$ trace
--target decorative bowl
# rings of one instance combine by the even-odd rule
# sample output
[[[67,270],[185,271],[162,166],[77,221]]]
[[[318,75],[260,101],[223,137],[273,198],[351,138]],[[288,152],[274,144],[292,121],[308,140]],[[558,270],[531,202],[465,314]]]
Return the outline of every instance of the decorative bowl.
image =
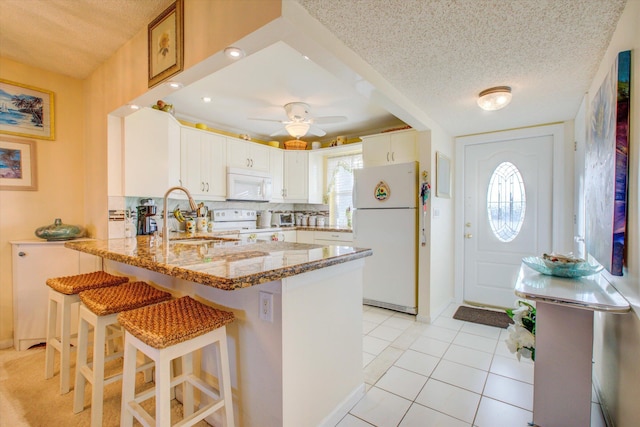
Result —
[[[203,123],[196,123],[195,126],[197,129],[206,130],[208,129],[207,125]]]
[[[59,241],[70,240],[84,236],[85,231],[82,227],[74,225],[63,224],[60,218],[56,218],[54,224],[40,227],[35,230],[35,235],[40,238],[45,239],[48,241]]]
[[[570,255],[553,254],[548,254],[544,253],[542,257],[543,262],[547,267],[551,269],[558,268],[573,268],[578,264],[585,263],[585,260],[580,258],[576,258]]]
[[[539,257],[524,257],[522,260],[523,263],[538,272],[547,275],[561,277],[574,278],[586,276],[598,273],[604,268],[600,265],[592,265],[585,261],[568,265],[565,264],[561,266],[550,267],[544,262],[545,260]]]

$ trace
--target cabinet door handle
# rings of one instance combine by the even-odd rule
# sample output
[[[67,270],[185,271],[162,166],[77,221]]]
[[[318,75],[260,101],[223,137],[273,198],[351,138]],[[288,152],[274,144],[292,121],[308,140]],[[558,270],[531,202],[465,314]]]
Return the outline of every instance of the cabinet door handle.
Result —
[[[388,163],[389,161],[389,152],[387,152],[386,157]]]
[[[248,157],[246,160],[246,166],[249,167],[250,165],[250,160]]]
[[[27,256],[26,255],[26,253],[22,251],[20,251],[19,253],[18,251],[18,256],[23,257]]]
[[[204,191],[205,187],[205,186],[204,182],[201,182],[201,191]]]
[[[395,152],[393,152],[392,151],[391,156],[392,161],[395,161]]]
[[[251,160],[250,158],[250,163],[251,167],[253,167],[253,163],[254,163],[252,158]]]
[[[209,184],[207,181],[206,186],[206,191],[209,192]]]

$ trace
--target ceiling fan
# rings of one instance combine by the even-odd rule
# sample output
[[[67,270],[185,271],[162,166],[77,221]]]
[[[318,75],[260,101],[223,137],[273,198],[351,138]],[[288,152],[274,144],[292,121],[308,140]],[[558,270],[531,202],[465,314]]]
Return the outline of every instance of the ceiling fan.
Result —
[[[327,133],[315,124],[322,124],[337,123],[346,121],[348,117],[342,116],[335,116],[313,117],[310,114],[310,106],[302,102],[292,102],[284,105],[284,109],[289,120],[277,120],[271,119],[251,118],[251,120],[258,120],[276,122],[284,124],[284,128],[277,131],[269,136],[275,136],[287,133],[297,139],[303,137],[308,133],[317,136],[323,136]]]

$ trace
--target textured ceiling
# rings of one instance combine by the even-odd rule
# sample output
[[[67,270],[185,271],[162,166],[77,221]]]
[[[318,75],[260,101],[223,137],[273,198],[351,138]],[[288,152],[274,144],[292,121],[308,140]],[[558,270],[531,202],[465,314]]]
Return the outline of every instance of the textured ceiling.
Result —
[[[174,0],[0,0],[0,55],[33,66],[81,79],[85,78],[139,31],[144,28]]]
[[[455,135],[499,129],[507,122],[513,127],[572,119],[596,72],[625,4],[625,0],[303,0],[296,0],[314,17],[434,120]],[[476,104],[477,94],[484,89],[500,85],[512,86],[513,104],[498,112],[480,112]]]
[[[418,109],[454,136],[567,120],[574,117],[599,65],[627,0],[294,0],[372,68],[388,83]],[[141,30],[173,0],[0,0],[0,56],[78,78],[84,78],[124,43]],[[506,109],[493,112],[481,111],[476,104],[477,93],[496,84],[513,87],[513,101]],[[342,103],[340,111],[331,111],[331,98],[325,93],[316,93],[317,97],[323,96],[324,103],[312,105],[315,113],[325,115],[345,115],[346,106]],[[271,96],[272,108],[280,108],[279,99],[296,95],[284,94]],[[324,82],[318,85],[306,84],[305,97],[313,97],[312,88],[326,87]],[[273,87],[258,88],[252,83],[254,93],[274,91]],[[236,115],[244,118],[254,116],[248,107],[247,111],[238,111]],[[227,86],[243,87],[231,74]],[[243,93],[241,102],[250,107],[251,96]],[[264,105],[264,100],[259,100],[250,108],[257,109]],[[273,109],[270,118],[282,113]],[[260,0],[250,0],[259,8]]]

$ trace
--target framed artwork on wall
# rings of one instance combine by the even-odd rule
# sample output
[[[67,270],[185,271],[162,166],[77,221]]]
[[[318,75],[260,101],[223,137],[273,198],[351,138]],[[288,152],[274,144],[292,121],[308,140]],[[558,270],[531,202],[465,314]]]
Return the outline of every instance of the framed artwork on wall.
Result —
[[[623,275],[623,270],[625,251],[629,147],[631,50],[619,53],[610,71],[601,85],[593,100],[589,119],[587,144],[585,154],[585,192],[586,246],[588,252],[613,275],[619,276]]]
[[[148,86],[152,87],[183,70],[183,0],[178,0],[166,9],[152,22],[148,26]]]
[[[444,198],[450,198],[452,193],[451,188],[451,162],[449,158],[440,152],[436,152],[436,196]]]
[[[18,190],[37,191],[36,145],[34,140],[24,140],[2,137],[0,140],[0,190]]]
[[[6,80],[0,78],[0,134],[4,134],[50,140],[55,140],[54,125],[54,92]]]

